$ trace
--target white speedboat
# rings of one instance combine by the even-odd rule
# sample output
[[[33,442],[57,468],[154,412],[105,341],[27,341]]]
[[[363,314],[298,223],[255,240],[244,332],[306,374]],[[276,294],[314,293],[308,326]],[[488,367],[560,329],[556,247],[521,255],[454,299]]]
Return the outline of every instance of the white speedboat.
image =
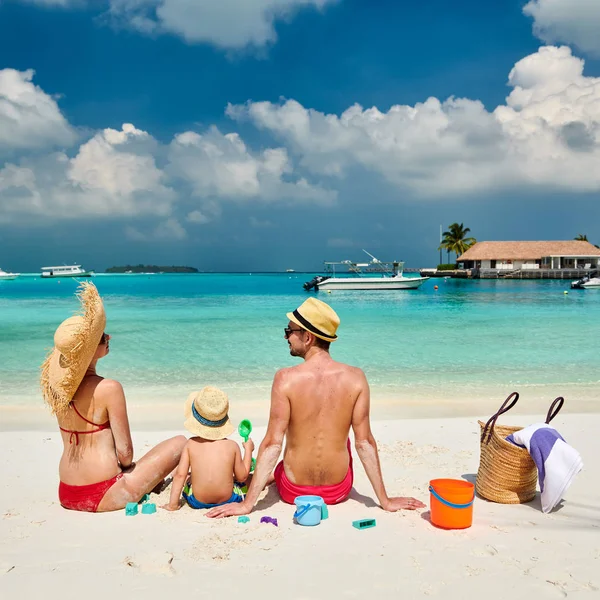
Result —
[[[587,275],[580,279],[571,283],[571,289],[589,289],[600,288],[600,279],[598,271],[592,271]]]
[[[3,270],[0,267],[0,281],[5,280],[13,280],[19,277],[21,273],[13,273],[7,272]]]
[[[73,265],[69,266],[64,265],[58,266],[41,267],[41,277],[44,278],[73,277],[92,277],[95,273],[92,271],[87,271],[82,268],[81,265]]]
[[[315,290],[385,290],[418,289],[429,277],[404,277],[403,272],[404,263],[397,261],[382,262],[367,252],[362,250],[373,259],[367,263],[356,263],[351,261],[325,262],[325,276],[317,276],[303,286],[306,291]]]

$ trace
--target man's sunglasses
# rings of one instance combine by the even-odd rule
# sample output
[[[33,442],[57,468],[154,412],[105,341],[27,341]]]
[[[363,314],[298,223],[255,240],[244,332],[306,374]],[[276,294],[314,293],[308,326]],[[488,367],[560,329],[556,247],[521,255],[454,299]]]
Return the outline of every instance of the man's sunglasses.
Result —
[[[304,330],[300,328],[294,329],[289,327],[285,327],[284,330],[285,338],[288,339],[294,331],[295,332],[300,331],[304,331]]]

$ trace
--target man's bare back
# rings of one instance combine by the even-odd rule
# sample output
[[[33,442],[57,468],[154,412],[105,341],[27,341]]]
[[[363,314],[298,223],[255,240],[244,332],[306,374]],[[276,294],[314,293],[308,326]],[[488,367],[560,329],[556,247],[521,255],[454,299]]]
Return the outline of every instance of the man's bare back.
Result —
[[[273,468],[275,481],[282,499],[292,504],[294,496],[302,495],[301,486],[319,487],[322,497],[327,487],[348,483],[327,502],[336,504],[346,499],[350,492],[354,475],[349,469],[350,459],[347,448],[349,429],[353,429],[356,450],[382,509],[389,511],[421,508],[425,505],[412,497],[388,497],[383,481],[377,446],[370,427],[370,392],[366,378],[361,369],[333,361],[329,353],[329,344],[337,339],[336,332],[340,319],[330,305],[310,297],[296,311],[287,314],[289,321],[283,332],[291,355],[302,358],[304,362],[297,366],[278,371],[273,381],[269,422],[266,434],[260,446],[254,477],[245,500],[237,506],[218,507],[208,512],[206,516],[213,517],[247,514],[252,510],[260,493],[272,478]],[[285,448],[283,466],[288,482],[284,483],[280,467],[275,468],[285,440]]]
[[[287,431],[284,458],[284,469],[289,480],[298,485],[331,485],[341,482],[346,475],[349,465],[347,442],[355,404],[360,392],[363,375],[359,369],[334,361],[328,353],[320,353],[308,361],[280,372],[283,391],[290,403],[290,419]]]

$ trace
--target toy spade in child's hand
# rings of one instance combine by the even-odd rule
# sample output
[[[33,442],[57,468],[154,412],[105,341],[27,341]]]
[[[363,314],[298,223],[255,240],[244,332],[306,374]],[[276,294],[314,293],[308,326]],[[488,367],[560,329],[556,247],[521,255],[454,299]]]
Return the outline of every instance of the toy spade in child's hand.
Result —
[[[239,435],[244,439],[244,442],[247,442],[250,435],[252,431],[252,424],[248,419],[244,419],[239,423],[238,430]],[[255,468],[256,462],[254,458],[252,458],[251,465],[250,473],[254,473],[253,472]]]
[[[252,425],[250,421],[245,419],[239,423],[238,430],[239,435],[244,439],[244,442],[247,442],[250,435],[252,431]]]

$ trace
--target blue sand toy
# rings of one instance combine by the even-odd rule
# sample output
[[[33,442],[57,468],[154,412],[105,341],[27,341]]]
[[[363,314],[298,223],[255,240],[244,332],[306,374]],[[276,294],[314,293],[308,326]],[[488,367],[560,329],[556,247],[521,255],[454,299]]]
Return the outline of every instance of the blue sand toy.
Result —
[[[244,419],[239,423],[238,430],[239,435],[244,439],[244,442],[247,442],[252,431],[252,425],[249,419]],[[250,473],[253,473],[256,465],[256,461],[253,457],[251,463]]]
[[[157,509],[156,508],[156,504],[154,503],[147,503],[142,505],[142,514],[151,514],[156,513]]]
[[[149,494],[146,493],[140,500],[139,503],[144,503],[148,501],[149,501],[150,497]]]
[[[250,521],[250,518],[247,516],[239,516],[238,518],[238,522],[241,523],[246,523]]]
[[[297,507],[293,517],[297,524],[305,526],[314,526],[320,523],[323,517],[323,507],[325,504],[322,497],[314,495],[307,495],[305,496],[299,496],[295,498],[294,502]],[[328,517],[328,512],[326,509],[326,513]]]
[[[138,504],[134,502],[128,502],[125,508],[126,516],[133,516],[138,514]]]
[[[360,530],[365,529],[371,528],[376,526],[376,520],[374,519],[363,519],[355,521],[352,522],[352,526]]]

